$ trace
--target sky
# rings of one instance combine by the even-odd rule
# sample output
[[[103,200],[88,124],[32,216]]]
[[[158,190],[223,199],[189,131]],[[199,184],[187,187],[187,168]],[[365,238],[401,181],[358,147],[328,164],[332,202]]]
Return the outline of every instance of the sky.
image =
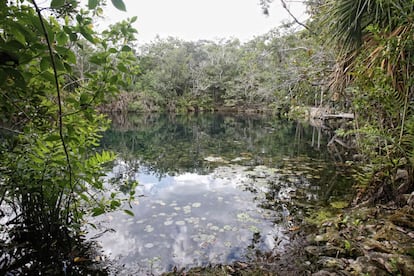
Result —
[[[265,33],[278,26],[284,21],[292,19],[282,7],[279,0],[274,0],[269,9],[271,15],[267,16],[263,14],[258,0],[123,0],[127,8],[127,12],[122,12],[117,10],[111,5],[110,0],[105,12],[106,17],[101,25],[110,24],[132,16],[137,16],[138,19],[134,26],[138,31],[138,44],[144,44],[153,41],[156,37],[165,38],[170,36],[182,39],[188,41],[195,41],[203,39],[212,40],[217,40],[223,38],[238,38],[243,42],[247,41],[257,36]],[[296,17],[302,20],[306,18],[305,9],[303,5],[298,1],[291,1],[287,0],[288,7]]]

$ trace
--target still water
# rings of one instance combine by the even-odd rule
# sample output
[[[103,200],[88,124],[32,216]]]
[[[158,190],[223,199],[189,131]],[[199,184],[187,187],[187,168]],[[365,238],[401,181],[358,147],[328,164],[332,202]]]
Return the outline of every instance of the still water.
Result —
[[[282,253],[289,242],[289,233],[299,229],[307,206],[323,205],[342,200],[349,189],[351,182],[326,149],[328,134],[301,123],[285,121],[264,115],[258,116],[211,114],[178,116],[158,115],[114,118],[113,127],[104,134],[102,147],[115,151],[118,157],[108,170],[106,182],[127,195],[132,187],[136,190],[137,199],[132,203],[133,218],[122,212],[114,212],[97,218],[94,222],[98,227],[98,231],[91,231],[90,236],[105,232],[95,238],[113,263],[114,274],[131,273],[159,273],[173,269],[219,263],[231,263],[235,261],[249,261],[258,251],[265,252]]]

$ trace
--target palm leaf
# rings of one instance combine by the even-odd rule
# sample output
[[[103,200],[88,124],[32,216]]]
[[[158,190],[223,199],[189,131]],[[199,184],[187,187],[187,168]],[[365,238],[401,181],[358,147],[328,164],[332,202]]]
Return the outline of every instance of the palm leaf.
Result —
[[[411,0],[390,0],[386,1],[380,0],[332,0],[327,2],[328,8],[327,17],[322,21],[328,28],[334,43],[339,43],[343,48],[345,52],[353,51],[361,46],[367,33],[367,27],[371,25],[377,26],[382,29],[392,30],[401,23],[401,19],[409,20],[414,8]]]

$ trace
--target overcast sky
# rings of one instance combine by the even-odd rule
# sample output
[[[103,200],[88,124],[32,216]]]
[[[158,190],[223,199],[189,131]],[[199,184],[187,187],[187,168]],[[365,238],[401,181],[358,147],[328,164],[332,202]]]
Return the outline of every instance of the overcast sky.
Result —
[[[255,36],[263,34],[275,27],[285,20],[291,20],[288,14],[282,7],[279,0],[274,0],[274,4],[271,4],[269,17],[264,15],[259,4],[259,0],[124,0],[127,8],[127,13],[118,11],[109,3],[105,15],[109,18],[105,19],[105,23],[114,22],[128,17],[137,16],[138,19],[134,26],[139,32],[138,39],[140,44],[146,43],[152,41],[158,34],[162,39],[171,36],[193,41],[203,39],[213,40],[221,38],[228,38],[233,37],[245,41],[251,39]],[[295,16],[301,19],[306,18],[304,6],[298,1],[291,1],[288,5]]]

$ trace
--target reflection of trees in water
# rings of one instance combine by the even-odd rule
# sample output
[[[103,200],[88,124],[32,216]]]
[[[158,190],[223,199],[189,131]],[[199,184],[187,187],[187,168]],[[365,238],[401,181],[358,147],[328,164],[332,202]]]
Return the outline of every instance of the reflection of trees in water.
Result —
[[[139,170],[146,169],[160,176],[185,172],[191,172],[201,174],[207,174],[220,164],[207,162],[203,159],[209,156],[217,156],[228,161],[241,156],[247,158],[240,161],[242,165],[254,166],[263,164],[270,168],[276,168],[286,171],[277,176],[281,179],[274,182],[270,179],[268,190],[262,202],[262,208],[276,210],[281,207],[281,201],[276,197],[282,187],[281,182],[290,187],[296,187],[294,200],[305,201],[309,204],[326,204],[336,198],[341,198],[347,191],[349,182],[339,170],[331,164],[330,157],[322,145],[326,143],[324,132],[301,123],[294,123],[261,116],[233,116],[222,114],[204,114],[197,116],[169,116],[153,115],[145,117],[132,117],[131,128],[121,131],[113,129],[106,133],[102,144],[118,152],[123,163],[123,181],[113,180],[119,185],[123,186],[136,180],[135,175]],[[288,202],[288,207],[295,215],[302,211],[292,202]],[[245,186],[246,190],[256,194],[254,186]],[[291,183],[293,178],[296,183]]]
[[[118,152],[119,159],[114,163],[121,168],[111,171],[115,174],[114,182],[122,185],[121,190],[128,193],[128,186],[124,183],[131,183],[143,169],[155,172],[158,176],[186,172],[206,174],[219,164],[205,161],[205,157],[214,157],[218,160],[230,161],[240,156],[237,162],[240,166],[225,167],[225,173],[217,175],[227,178],[244,173],[247,177],[242,177],[239,186],[254,194],[255,204],[263,210],[263,215],[277,225],[282,225],[284,229],[291,229],[297,225],[297,219],[303,218],[306,210],[296,203],[303,202],[310,204],[323,204],[342,192],[346,185],[342,186],[341,177],[329,163],[327,153],[322,146],[316,150],[312,141],[312,129],[306,125],[283,121],[263,116],[242,116],[219,114],[207,114],[179,116],[157,115],[131,117],[127,128],[125,123],[122,127],[115,126],[107,131],[102,141],[102,146]],[[258,257],[252,253],[259,252],[262,239],[268,238],[265,233],[253,231],[251,243],[248,247],[252,254],[252,258]],[[240,254],[243,249],[234,247],[231,254]],[[276,245],[283,244],[284,238],[273,241]],[[321,134],[320,139],[322,145],[326,140]],[[241,168],[241,172],[236,168]]]
[[[219,156],[228,161],[241,156],[249,156],[250,160],[244,161],[250,165],[263,164],[270,165],[276,165],[278,160],[284,156],[294,156],[299,153],[306,154],[319,158],[326,153],[312,150],[311,145],[311,132],[308,126],[301,126],[300,138],[295,145],[295,133],[297,129],[293,123],[258,114],[254,115],[204,114],[184,115],[151,114],[147,115],[131,115],[127,118],[113,118],[113,127],[106,132],[102,140],[102,146],[113,150],[119,154],[122,159],[130,161],[136,159],[140,160],[140,164],[145,166],[160,175],[171,174],[183,172],[193,172],[201,174],[207,174],[215,165],[203,160],[208,156]],[[116,123],[122,122],[122,126]]]

